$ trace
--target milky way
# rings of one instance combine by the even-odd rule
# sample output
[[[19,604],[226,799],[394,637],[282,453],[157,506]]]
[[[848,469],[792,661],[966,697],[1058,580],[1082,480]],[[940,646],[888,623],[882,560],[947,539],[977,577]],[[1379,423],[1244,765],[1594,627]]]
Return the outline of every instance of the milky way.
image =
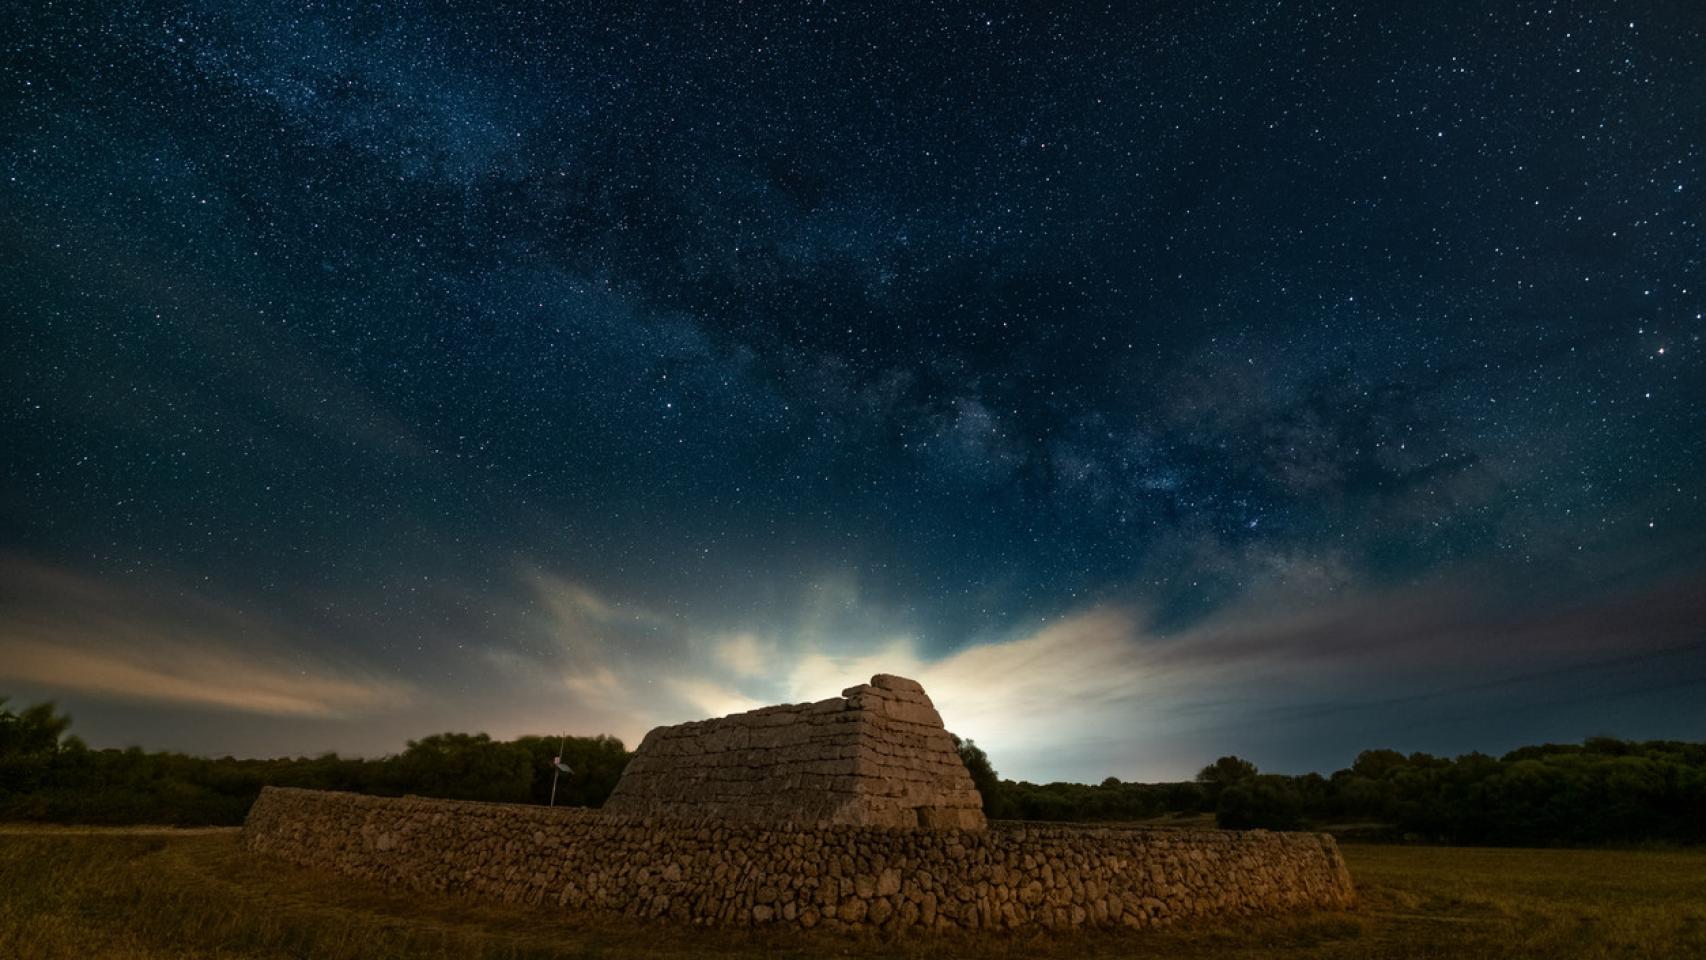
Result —
[[[292,4],[30,4],[7,30],[0,72],[0,303],[6,312],[0,694],[60,698],[90,741],[253,753],[390,749],[431,730],[620,732],[778,699],[819,699],[879,667],[921,674],[953,727],[987,745],[1002,772],[1036,777],[1177,776],[1229,750],[1276,769],[1334,768],[1368,745],[1454,752],[1597,734],[1700,737],[1706,730],[1705,344],[1706,16],[1691,3],[1496,5],[1494,11],[1188,3],[1045,12],[947,5]]]

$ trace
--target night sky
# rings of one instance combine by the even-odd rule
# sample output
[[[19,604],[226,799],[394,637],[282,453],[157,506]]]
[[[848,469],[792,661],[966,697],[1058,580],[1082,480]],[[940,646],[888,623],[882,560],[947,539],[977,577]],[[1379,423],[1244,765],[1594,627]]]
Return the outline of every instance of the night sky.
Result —
[[[881,670],[920,678],[948,721],[1016,779],[1178,779],[1225,752],[1278,772],[1337,769],[1369,746],[1453,753],[1588,736],[1706,739],[1706,9],[1696,1],[1581,4],[983,4],[64,3],[29,0],[0,26],[0,371],[0,695],[60,701],[89,742],[249,755],[388,752],[435,730],[639,735],[651,725],[830,695]]]

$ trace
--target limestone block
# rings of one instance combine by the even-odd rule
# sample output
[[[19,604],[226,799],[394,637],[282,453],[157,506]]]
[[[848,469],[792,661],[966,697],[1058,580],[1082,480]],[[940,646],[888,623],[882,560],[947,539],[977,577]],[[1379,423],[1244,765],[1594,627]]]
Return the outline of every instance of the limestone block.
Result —
[[[875,895],[883,897],[891,897],[900,893],[901,887],[901,873],[899,869],[889,868],[881,871],[877,876],[874,887]]]
[[[843,696],[811,704],[783,705],[649,731],[604,809],[614,814],[698,817],[790,824],[845,823],[896,828],[983,829],[982,802],[922,686],[905,678],[878,674],[871,683],[848,687]]]

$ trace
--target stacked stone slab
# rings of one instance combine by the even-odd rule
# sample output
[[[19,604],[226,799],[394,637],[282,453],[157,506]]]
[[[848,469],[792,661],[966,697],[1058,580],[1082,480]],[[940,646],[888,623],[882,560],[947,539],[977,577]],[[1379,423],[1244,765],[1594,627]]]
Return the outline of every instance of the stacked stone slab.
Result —
[[[657,728],[646,735],[604,808],[609,814],[801,825],[826,824],[945,829],[982,829],[986,826],[979,794],[933,704],[918,682],[881,673],[833,698],[813,703],[775,706],[715,719]]]
[[[297,864],[410,890],[561,909],[725,926],[768,925],[899,932],[1151,927],[1195,919],[1350,906],[1355,899],[1353,884],[1332,837],[1314,833],[1140,830],[998,823],[976,830],[933,830],[834,825],[792,827],[721,820],[614,816],[600,811],[361,795],[267,787],[252,808],[241,836],[245,848]]]

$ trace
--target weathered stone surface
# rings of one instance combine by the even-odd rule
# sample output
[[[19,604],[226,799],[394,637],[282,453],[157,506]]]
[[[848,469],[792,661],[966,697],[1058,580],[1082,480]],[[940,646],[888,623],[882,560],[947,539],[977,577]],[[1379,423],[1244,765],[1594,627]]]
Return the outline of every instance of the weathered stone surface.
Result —
[[[880,927],[886,930],[1141,928],[1196,918],[1349,906],[1355,901],[1351,878],[1330,835],[1257,831],[1152,831],[998,823],[979,830],[925,830],[830,824],[796,827],[708,818],[634,817],[577,809],[371,796],[267,787],[253,807],[242,832],[244,847],[305,866],[414,890],[703,924]]]
[[[900,693],[909,693],[924,695],[923,687],[913,680],[889,674],[877,674],[871,678],[870,686],[883,690]]]
[[[604,810],[619,815],[689,817],[799,825],[830,823],[959,830],[984,828],[981,800],[932,702],[917,681],[881,673],[868,683],[847,688],[840,697],[814,703],[773,706],[715,719],[656,728],[646,735]]]

